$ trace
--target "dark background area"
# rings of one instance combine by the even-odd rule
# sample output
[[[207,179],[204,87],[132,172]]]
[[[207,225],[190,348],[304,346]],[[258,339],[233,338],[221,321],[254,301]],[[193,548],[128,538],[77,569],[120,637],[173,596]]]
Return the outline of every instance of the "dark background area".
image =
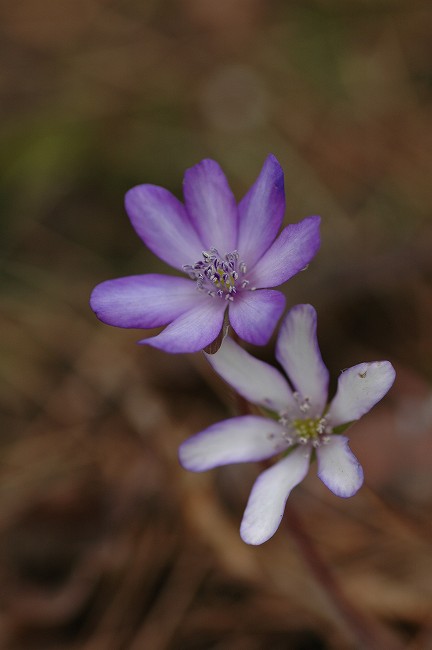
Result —
[[[432,558],[431,554],[432,458],[432,259],[432,114],[432,8],[423,1],[129,0],[18,0],[0,5],[0,209],[2,227],[0,377],[2,419],[0,445],[0,647],[9,650],[339,650],[358,647],[336,610],[312,579],[284,529],[259,549],[248,547],[239,539],[238,526],[258,467],[228,467],[201,475],[188,474],[177,465],[177,446],[184,438],[235,411],[228,389],[211,376],[200,356],[171,356],[133,344],[141,333],[109,328],[98,322],[87,306],[92,286],[107,278],[136,273],[164,272],[165,265],[148,253],[133,232],[122,206],[124,193],[137,182],[164,185],[180,197],[183,171],[206,156],[221,163],[239,199],[254,180],[268,152],[276,154],[286,172],[287,224],[314,213],[323,216],[322,249],[308,269],[286,284],[288,306],[307,301],[316,305],[322,353],[335,381],[341,369],[362,361],[388,359],[397,367],[397,383],[382,403],[351,430],[351,445],[365,468],[366,486],[350,501],[333,497],[313,474],[290,497],[317,546],[356,605],[394,630],[411,650],[432,648]],[[272,345],[256,354],[271,361]]]

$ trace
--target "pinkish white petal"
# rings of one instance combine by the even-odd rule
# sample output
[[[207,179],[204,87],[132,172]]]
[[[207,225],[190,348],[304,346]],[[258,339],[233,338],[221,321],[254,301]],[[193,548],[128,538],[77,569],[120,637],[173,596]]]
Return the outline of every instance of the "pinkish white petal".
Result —
[[[214,246],[222,256],[235,250],[237,245],[238,211],[236,201],[225,176],[218,163],[210,159],[206,159],[186,171],[183,185],[186,209],[203,243],[205,251]]]
[[[259,291],[244,291],[236,296],[233,302],[230,303],[229,312],[230,323],[237,334],[244,340],[255,345],[264,345],[268,342],[285,307],[285,298],[283,294],[278,291],[270,290],[261,290]]]
[[[322,414],[327,400],[329,373],[323,362],[319,348],[316,334],[317,318],[315,309],[310,305],[305,304],[296,306],[289,311],[281,326],[276,347],[276,358],[283,367],[295,389],[300,395],[300,399],[308,398],[310,406],[310,411],[305,416],[317,417]]]
[[[274,241],[281,226],[285,209],[284,177],[282,169],[274,155],[269,154],[256,181],[239,204],[239,235],[237,248],[250,269],[265,252]]]
[[[196,289],[195,283],[188,279],[155,274],[131,276],[105,281],[95,287],[90,298],[90,304],[99,319],[105,323],[119,327],[148,329],[165,325],[179,317],[183,313],[201,304],[203,297]]]
[[[224,312],[226,307],[225,300],[213,299],[206,295],[201,295],[202,299],[199,304],[181,315],[171,323],[157,336],[148,338],[139,342],[172,353],[192,353],[202,350],[216,339],[222,327],[224,319]]]
[[[318,469],[318,476],[331,491],[336,495],[342,497],[352,497],[359,489],[363,483],[363,470],[357,459],[349,448],[347,438],[340,435],[332,435],[328,443],[321,446],[317,449]]]
[[[382,399],[391,387],[395,379],[395,370],[389,361],[379,361],[378,362],[362,363],[343,371],[339,378],[337,392],[329,408],[329,413],[331,424],[336,426],[357,420],[370,410],[376,403]]]
[[[294,407],[295,403],[290,388],[281,373],[272,366],[252,356],[227,336],[218,352],[212,355],[207,355],[207,359],[217,373],[226,381],[241,395],[250,402],[278,412],[285,411],[290,407]]]
[[[167,263],[175,268],[182,270],[184,264],[192,264],[201,259],[203,244],[194,228],[184,207],[180,201],[164,188],[152,185],[141,185],[133,188],[127,192],[125,199],[125,207],[134,228],[137,233],[152,252]]]
[[[298,447],[297,449],[268,469],[261,473],[253,486],[241,525],[240,532],[242,538],[247,544],[258,545],[264,543],[273,536],[281,523],[287,499],[293,488],[299,484],[307,474],[310,460],[310,447]]]
[[[184,442],[179,449],[179,458],[183,467],[192,471],[201,472],[218,466],[243,462],[264,460],[285,449],[287,445],[283,435],[283,428],[276,421],[266,418],[254,416],[243,416],[220,422],[193,436]]]
[[[319,229],[320,217],[312,216],[304,219],[300,222],[286,227],[275,241],[259,260],[248,275],[251,287],[262,288],[275,287],[285,282],[308,265],[319,249],[320,241]]]

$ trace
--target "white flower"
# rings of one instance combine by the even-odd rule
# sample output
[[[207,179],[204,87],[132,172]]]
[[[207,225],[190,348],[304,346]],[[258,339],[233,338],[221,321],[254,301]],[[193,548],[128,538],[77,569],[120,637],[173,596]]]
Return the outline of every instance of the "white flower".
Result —
[[[364,415],[387,393],[395,380],[395,372],[390,362],[386,361],[359,364],[342,372],[339,378],[336,395],[327,408],[328,386],[328,371],[322,360],[316,337],[316,313],[312,305],[297,305],[287,315],[281,327],[276,348],[276,357],[289,378],[292,388],[280,372],[273,367],[253,357],[227,337],[218,353],[207,357],[214,369],[240,394],[250,402],[276,414],[277,418],[254,416],[237,417],[216,424],[185,441],[179,449],[180,462],[185,468],[197,472],[232,463],[264,460],[281,453],[281,459],[259,475],[254,485],[245,511],[240,530],[243,540],[250,544],[261,544],[274,535],[281,521],[287,499],[292,489],[302,481],[309,468],[312,452],[316,453],[319,477],[334,494],[343,497],[353,496],[363,484],[363,470],[348,446],[348,439],[338,433],[340,429]]]

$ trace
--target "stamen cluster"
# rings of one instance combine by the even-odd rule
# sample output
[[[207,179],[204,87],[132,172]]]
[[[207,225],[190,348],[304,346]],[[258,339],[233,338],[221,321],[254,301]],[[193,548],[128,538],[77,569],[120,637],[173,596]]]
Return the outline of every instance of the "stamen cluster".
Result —
[[[236,284],[240,277],[246,274],[247,268],[244,261],[239,261],[240,257],[237,250],[228,253],[222,257],[216,248],[212,247],[209,251],[202,251],[203,259],[192,265],[188,264],[183,266],[183,270],[188,274],[190,278],[196,281],[198,290],[206,292],[209,296],[222,298],[229,301],[233,301],[235,295],[239,289],[245,289],[250,282],[244,278],[237,284]]]
[[[279,421],[286,429],[284,438],[289,446],[300,444],[305,445],[310,444],[316,448],[329,442],[332,431],[325,416],[313,417],[305,417],[310,409],[310,399],[306,397],[302,399],[299,393],[295,392],[293,395],[297,402],[299,411],[303,417],[295,417],[292,413],[282,412],[279,415]]]

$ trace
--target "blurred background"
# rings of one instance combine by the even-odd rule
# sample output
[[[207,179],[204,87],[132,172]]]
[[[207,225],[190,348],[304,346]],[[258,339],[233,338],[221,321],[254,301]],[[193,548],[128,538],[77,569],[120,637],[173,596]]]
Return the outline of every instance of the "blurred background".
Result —
[[[88,308],[88,295],[97,282],[122,275],[164,271],[165,266],[147,251],[132,230],[123,209],[123,194],[134,184],[148,182],[165,186],[180,197],[183,170],[208,156],[221,163],[238,198],[248,190],[269,151],[278,157],[286,174],[287,224],[314,213],[323,215],[322,249],[310,266],[286,285],[287,305],[310,301],[317,307],[321,350],[335,381],[341,369],[365,360],[390,359],[398,371],[396,385],[382,403],[351,430],[351,445],[364,466],[367,485],[348,502],[331,495],[312,472],[291,497],[310,534],[357,606],[392,629],[410,650],[432,648],[432,557],[431,553],[432,459],[432,221],[432,7],[424,0],[123,0],[17,0],[0,5],[0,110],[1,302],[0,375],[2,422],[0,444],[0,647],[9,650],[310,650],[358,648],[343,619],[311,577],[284,529],[263,547],[251,548],[242,543],[237,531],[257,467],[236,466],[194,476],[178,468],[177,447],[188,436],[235,411],[229,389],[207,372],[200,356],[171,356],[134,345],[142,333],[103,326]],[[256,354],[271,361],[272,345]]]

